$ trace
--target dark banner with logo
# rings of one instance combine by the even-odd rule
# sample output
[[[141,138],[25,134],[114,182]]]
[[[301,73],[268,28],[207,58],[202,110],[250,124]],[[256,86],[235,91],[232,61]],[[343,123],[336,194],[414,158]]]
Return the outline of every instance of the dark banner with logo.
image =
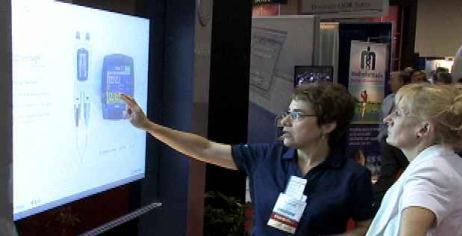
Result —
[[[385,77],[387,69],[387,44],[356,41],[351,41],[349,81],[348,86],[350,93],[356,98],[357,102],[356,110],[354,119],[354,123],[359,124],[380,124],[381,122],[379,115],[381,103],[384,97]]]
[[[351,41],[349,80],[348,87],[350,92],[356,99],[356,107],[353,125],[349,128],[348,137],[348,147],[350,152],[353,152],[355,159],[370,169],[375,183],[380,173],[380,149],[378,141],[377,143],[378,126],[381,122],[380,117],[380,110],[382,101],[384,97],[385,78],[387,71],[387,59],[388,45],[383,43],[376,43],[357,41]]]
[[[287,4],[287,0],[253,0],[253,5],[257,5],[270,4]]]

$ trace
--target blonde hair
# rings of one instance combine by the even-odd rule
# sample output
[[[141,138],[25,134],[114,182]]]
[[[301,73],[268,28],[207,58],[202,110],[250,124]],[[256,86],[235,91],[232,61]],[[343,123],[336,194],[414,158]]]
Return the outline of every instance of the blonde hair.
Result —
[[[395,100],[395,104],[401,104],[407,113],[416,117],[421,120],[432,120],[436,126],[436,138],[435,142],[439,144],[454,144],[460,141],[462,137],[462,86],[434,85],[423,83],[405,85],[398,91]]]

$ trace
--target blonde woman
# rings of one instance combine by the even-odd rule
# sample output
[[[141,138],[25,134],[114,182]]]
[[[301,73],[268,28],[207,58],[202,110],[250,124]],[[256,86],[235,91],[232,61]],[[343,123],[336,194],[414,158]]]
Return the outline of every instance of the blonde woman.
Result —
[[[401,149],[410,163],[399,179],[386,193],[379,210],[368,231],[367,236],[384,235],[414,236],[427,235],[448,235],[453,236],[462,235],[462,158],[455,154],[453,148],[462,137],[462,95],[459,89],[443,85],[432,85],[425,83],[405,85],[397,93],[395,100],[395,110],[383,120],[388,126],[387,143]]]

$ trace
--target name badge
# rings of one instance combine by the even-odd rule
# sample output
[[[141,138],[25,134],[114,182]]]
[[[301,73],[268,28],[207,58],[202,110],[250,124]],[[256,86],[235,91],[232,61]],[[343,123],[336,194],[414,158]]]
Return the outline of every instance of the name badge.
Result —
[[[285,193],[280,193],[276,202],[269,220],[268,219],[267,225],[292,234],[296,232],[297,227],[305,208],[307,204],[306,201],[307,197],[303,193],[307,182],[306,179],[300,178],[295,176],[291,176],[284,192]]]
[[[275,205],[273,211],[267,224],[267,225],[289,233],[294,234],[297,228],[299,222],[304,210],[306,207],[307,203],[298,199],[292,197],[284,193],[280,193]]]

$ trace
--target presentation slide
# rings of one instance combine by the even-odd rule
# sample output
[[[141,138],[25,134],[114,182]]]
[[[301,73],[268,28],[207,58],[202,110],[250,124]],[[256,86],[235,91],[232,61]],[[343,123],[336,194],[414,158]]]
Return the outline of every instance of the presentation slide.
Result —
[[[146,152],[146,133],[133,127],[124,115],[126,107],[118,94],[123,93],[133,96],[139,102],[141,107],[146,111],[147,97],[149,34],[149,20],[141,18],[87,8],[65,3],[41,0],[14,0],[12,4],[13,82],[13,171],[14,219],[17,220],[139,179],[144,177]]]

